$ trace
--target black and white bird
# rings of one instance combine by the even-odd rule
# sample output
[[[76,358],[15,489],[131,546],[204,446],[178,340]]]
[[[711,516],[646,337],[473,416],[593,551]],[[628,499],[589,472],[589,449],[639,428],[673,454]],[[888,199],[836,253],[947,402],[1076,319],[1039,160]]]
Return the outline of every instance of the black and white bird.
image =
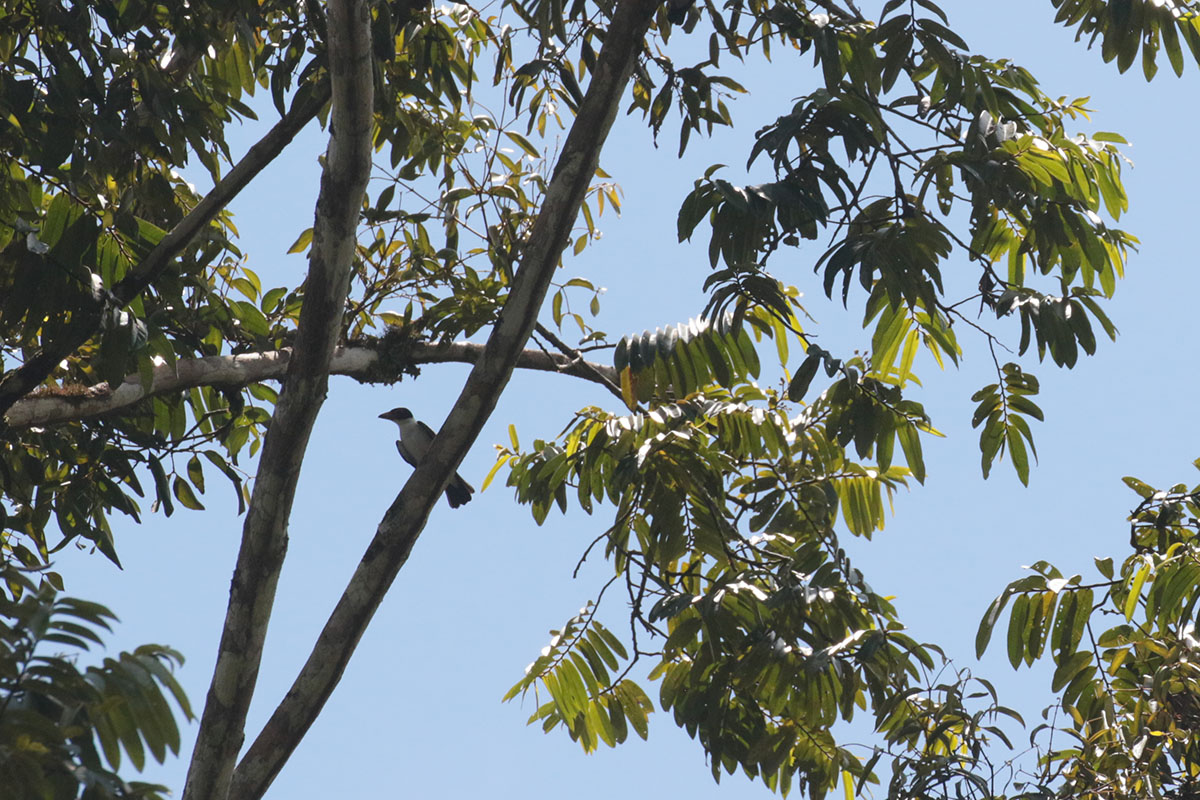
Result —
[[[399,426],[400,439],[396,441],[397,450],[407,463],[415,468],[428,452],[436,433],[425,424],[415,419],[411,411],[407,408],[397,407],[378,416],[394,422]],[[470,501],[475,489],[456,472],[445,489],[445,495],[451,507],[456,508]]]

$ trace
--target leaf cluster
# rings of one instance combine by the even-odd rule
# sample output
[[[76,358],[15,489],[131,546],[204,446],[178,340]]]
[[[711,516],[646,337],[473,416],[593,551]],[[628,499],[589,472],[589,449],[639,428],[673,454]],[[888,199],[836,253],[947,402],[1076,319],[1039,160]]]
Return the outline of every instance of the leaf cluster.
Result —
[[[1110,558],[1096,558],[1099,580],[1087,584],[1081,575],[1066,577],[1054,566],[1040,560],[1031,567],[1033,574],[1012,582],[990,606],[980,625],[976,649],[982,654],[1008,608],[1006,650],[1013,666],[1028,665],[1049,654],[1055,666],[1051,685],[1062,713],[1033,731],[1031,739],[1038,746],[1040,779],[1046,786],[1057,781],[1056,796],[1078,798],[1186,797],[1194,791],[1200,756],[1195,743],[1200,724],[1200,683],[1194,663],[1198,641],[1194,633],[1197,607],[1200,602],[1200,552],[1197,547],[1200,488],[1179,484],[1159,491],[1132,477],[1124,480],[1142,499],[1129,518],[1131,552],[1119,566]]]
[[[31,574],[5,561],[0,569],[4,582],[0,598],[0,771],[0,783],[12,797],[103,800],[110,798],[165,798],[166,787],[137,782],[126,783],[116,773],[125,755],[138,771],[145,766],[147,752],[159,763],[180,750],[180,733],[171,707],[172,702],[187,720],[193,719],[190,706],[172,671],[183,659],[175,650],[150,644],[105,660],[100,666],[79,667],[76,656],[103,642],[102,637],[116,619],[103,605],[58,595],[48,580],[37,585]],[[67,648],[67,652],[47,652],[47,648]]]
[[[1053,0],[1057,11],[1055,21],[1069,27],[1076,27],[1076,40],[1085,39],[1091,48],[1099,39],[1101,54],[1106,62],[1116,61],[1120,71],[1125,72],[1137,59],[1140,49],[1143,74],[1148,81],[1157,73],[1159,52],[1165,50],[1170,64],[1176,75],[1183,75],[1184,55],[1180,40],[1186,44],[1194,60],[1200,61],[1200,18],[1190,4],[1173,2],[1101,2],[1097,0]]]
[[[787,249],[806,250],[827,233],[831,240],[812,254],[825,293],[848,305],[855,286],[867,293],[864,326],[876,319],[871,360],[882,379],[904,386],[920,350],[958,362],[962,325],[976,330],[993,350],[1004,338],[962,307],[971,298],[1000,318],[1020,318],[1022,355],[1036,342],[1039,357],[1049,354],[1059,366],[1074,366],[1080,352],[1095,353],[1094,319],[1111,339],[1117,331],[1099,303],[1112,295],[1135,238],[1103,221],[1102,212],[1117,220],[1128,206],[1121,180],[1123,138],[1113,133],[1072,134],[1066,126],[1087,115],[1085,101],[1047,95],[1028,71],[1007,60],[972,53],[937,3],[885,2],[875,23],[833,4],[821,12],[740,3],[704,9],[715,29],[708,68],[716,67],[722,44],[739,56],[756,46],[769,56],[772,39],[811,55],[820,84],[797,100],[791,110],[757,133],[746,168],[767,161],[772,179],[740,186],[715,175],[722,165],[711,166],[684,199],[678,215],[679,239],[690,239],[703,224],[709,231],[709,264],[721,273],[761,273]],[[943,277],[947,263],[964,258],[977,268],[977,294],[959,299]],[[811,360],[800,368],[805,377],[816,369]],[[1013,460],[1023,481],[1028,472]],[[989,465],[997,450],[983,455]]]
[[[890,464],[858,465],[844,451],[855,440],[859,454],[890,462],[892,445],[899,439],[911,463],[920,464],[919,431],[929,429],[919,405],[902,399],[898,390],[861,377],[862,362],[835,366],[844,376],[794,419],[775,393],[737,379],[725,390],[713,382],[683,399],[650,397],[651,410],[617,418],[594,408],[582,411],[556,442],[537,442],[524,453],[514,432],[491,475],[507,464],[510,484],[540,523],[555,504],[565,510],[573,500],[590,515],[604,502],[614,506],[614,523],[593,542],[615,566],[614,578],[598,593],[597,605],[611,586],[623,586],[630,605],[633,640],[617,650],[591,605],[560,631],[508,697],[534,689],[547,693],[534,717],[548,729],[562,723],[588,749],[623,738],[622,715],[637,727],[646,710],[627,673],[641,658],[653,658],[649,679],[660,683],[659,705],[707,749],[715,777],[738,768],[784,792],[795,786],[819,796],[845,780],[873,781],[871,770],[836,741],[831,728],[865,709],[891,744],[940,748],[955,737],[975,737],[978,718],[949,711],[947,691],[930,687],[924,703],[914,699],[937,654],[907,637],[890,603],[871,589],[840,547],[834,525],[840,516],[853,534],[867,535],[883,526],[886,496],[905,482],[910,470]],[[626,373],[636,352],[645,373],[643,351],[665,362],[693,343],[680,336],[664,358],[657,346],[669,333],[625,344]],[[575,652],[599,639],[631,659],[620,676],[604,654]],[[766,328],[778,320],[763,312],[757,319]]]

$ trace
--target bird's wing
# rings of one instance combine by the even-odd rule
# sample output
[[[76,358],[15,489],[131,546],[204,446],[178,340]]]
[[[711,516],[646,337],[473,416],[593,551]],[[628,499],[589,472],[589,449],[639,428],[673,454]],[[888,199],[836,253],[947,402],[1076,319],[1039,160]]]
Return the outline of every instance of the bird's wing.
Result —
[[[395,443],[399,453],[406,462],[415,468],[419,461],[411,454],[405,446],[402,439],[398,439]]]
[[[436,434],[428,425],[421,421],[417,421],[417,425],[422,433],[426,434],[426,440],[431,443]]]

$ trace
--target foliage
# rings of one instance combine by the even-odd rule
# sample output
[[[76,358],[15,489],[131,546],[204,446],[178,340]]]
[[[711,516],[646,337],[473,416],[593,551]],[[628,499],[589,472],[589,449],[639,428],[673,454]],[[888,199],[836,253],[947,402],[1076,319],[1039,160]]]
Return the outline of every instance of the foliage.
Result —
[[[149,754],[159,763],[180,750],[180,733],[168,698],[172,698],[185,718],[192,719],[190,705],[170,670],[183,662],[182,656],[168,648],[149,644],[81,670],[77,655],[103,643],[101,636],[117,618],[104,606],[59,595],[47,579],[38,585],[26,571],[7,566],[2,570],[6,590],[0,600],[0,773],[0,782],[10,797],[65,798],[115,798],[165,798],[167,787],[121,780],[116,773],[122,762],[122,752],[139,771]],[[46,652],[48,648],[70,648],[71,652]]]
[[[306,24],[292,4],[209,3],[195,13],[173,17],[151,3],[55,5],[44,15],[36,3],[5,3],[0,109],[5,120],[0,175],[0,331],[5,361],[28,362],[62,339],[83,337],[82,346],[51,371],[47,387],[118,384],[131,372],[147,384],[154,365],[266,344],[285,318],[294,320],[299,305],[286,306],[281,292],[264,292],[256,275],[242,264],[230,216],[224,212],[189,242],[168,269],[145,275],[145,263],[168,232],[194,210],[201,197],[179,174],[194,153],[215,180],[229,155],[223,127],[235,118],[255,117],[241,99],[262,79],[280,99],[291,88]],[[204,489],[200,454],[240,486],[241,479],[231,465],[249,438],[252,453],[269,413],[254,407],[252,394],[274,396],[265,386],[250,393],[207,389],[149,400],[128,416],[4,438],[0,475],[8,501],[5,527],[27,536],[35,551],[20,558],[25,563],[45,560],[56,545],[44,536],[51,515],[65,540],[83,536],[117,561],[107,517],[114,509],[138,520],[143,489],[136,468],[150,467],[157,507],[202,507],[194,495]]]
[[[922,436],[940,435],[911,391],[922,350],[940,365],[987,348],[997,377],[973,396],[984,476],[1004,453],[1027,483],[1039,381],[1028,369],[1032,356],[1069,368],[1117,331],[1104,310],[1137,240],[1115,226],[1127,208],[1120,135],[1069,130],[1088,117],[1084,100],[1049,95],[1025,68],[972,51],[932,0],[886,0],[867,18],[853,3],[735,0],[655,11],[627,97],[656,139],[678,129],[678,148],[734,119],[726,101],[746,90],[720,63],[786,53],[812,59],[810,81],[797,101],[756,134],[745,167],[758,183],[735,184],[726,165],[710,166],[680,201],[678,238],[708,237],[707,302],[687,324],[649,319],[644,333],[615,340],[598,327],[600,291],[589,277],[570,276],[552,285],[539,343],[572,359],[610,349],[622,412],[583,408],[554,440],[503,448],[496,466],[539,524],[555,506],[613,515],[591,546],[612,564],[613,573],[507,695],[546,694],[532,717],[548,730],[561,726],[587,750],[647,734],[652,703],[631,670],[645,658],[662,709],[705,748],[715,777],[738,769],[779,791],[860,793],[886,754],[890,797],[996,795],[988,753],[1009,716],[989,684],[950,670],[937,647],[909,638],[891,603],[851,564],[839,537],[875,535],[894,489],[925,480]],[[154,392],[154,370],[197,359],[273,353],[292,344],[308,297],[305,285],[265,286],[240,249],[226,202],[311,118],[323,123],[329,90],[326,20],[318,5],[227,0],[177,15],[146,2],[57,4],[7,1],[0,38],[0,404],[109,395],[128,382],[147,391],[137,404],[99,417],[0,429],[0,549],[12,586],[7,706],[34,703],[34,714],[3,725],[16,777],[46,796],[71,793],[70,779],[115,797],[158,790],[123,786],[115,776],[123,750],[135,767],[179,746],[163,687],[191,714],[166,668],[178,656],[153,645],[81,673],[68,658],[33,655],[42,640],[84,648],[112,617],[100,606],[60,599],[11,570],[46,568],[53,551],[82,538],[119,564],[109,516],[115,511],[140,521],[144,511],[203,510],[207,463],[247,501],[242,458],[257,456],[279,395],[262,382]],[[358,232],[341,336],[349,344],[395,330],[408,340],[441,343],[493,330],[507,303],[556,172],[552,142],[582,103],[615,12],[610,4],[511,1],[499,9],[392,1],[371,4],[377,164]],[[983,621],[980,651],[1010,601],[1009,655],[1015,665],[1051,655],[1074,749],[1043,748],[1034,792],[1083,797],[1190,791],[1193,685],[1186,659],[1197,574],[1190,555],[1196,492],[1148,493],[1135,515],[1134,553],[1119,572],[1100,564],[1106,583],[1087,585],[1044,564],[1006,590]],[[1200,59],[1200,22],[1179,3],[1058,1],[1059,17],[1127,70],[1140,50],[1147,79],[1162,49],[1178,74],[1185,44]],[[862,311],[871,346],[860,354],[805,330],[792,263],[810,263],[824,293]],[[601,214],[620,209],[620,192],[601,169],[587,190],[568,247],[577,256],[598,237]],[[257,149],[235,160],[223,128],[264,110],[247,97],[262,88],[281,119]],[[834,733],[859,712],[870,717],[880,750],[860,759]],[[601,623],[604,596],[623,585],[630,610],[629,640]],[[708,58],[690,66],[671,61],[671,37],[708,35]],[[1127,621],[1083,644],[1095,614],[1110,606]],[[194,156],[215,186],[203,196],[181,176]],[[769,338],[784,380],[760,387]],[[298,231],[293,253],[313,249],[313,229]],[[1018,326],[1012,362],[995,357]],[[54,674],[30,685],[29,665]]]
[[[1030,575],[1010,583],[989,608],[980,625],[976,647],[981,654],[1010,604],[1006,649],[1014,669],[1049,655],[1056,667],[1051,688],[1059,695],[1058,714],[1031,733],[1043,742],[1045,777],[1060,780],[1059,795],[1080,798],[1190,797],[1195,793],[1200,761],[1195,735],[1200,726],[1196,656],[1195,618],[1200,595],[1200,488],[1181,484],[1159,491],[1130,476],[1124,480],[1142,499],[1129,517],[1131,553],[1118,566],[1111,557],[1094,559],[1099,579],[1088,583],[1078,574],[1067,577],[1046,561],[1033,564]]]

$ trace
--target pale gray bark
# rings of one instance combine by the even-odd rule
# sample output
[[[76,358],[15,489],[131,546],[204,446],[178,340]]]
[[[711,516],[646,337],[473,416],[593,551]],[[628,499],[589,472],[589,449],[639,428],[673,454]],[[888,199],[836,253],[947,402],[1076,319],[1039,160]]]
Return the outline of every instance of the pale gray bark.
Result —
[[[586,94],[566,140],[500,318],[428,456],[414,472],[382,519],[378,530],[298,677],[238,766],[229,796],[236,800],[260,799],[319,713],[336,686],[362,634],[408,555],[451,476],[481,431],[513,371],[528,340],[589,185],[597,169],[599,155],[615,116],[658,0],[619,0]]]
[[[232,584],[226,620],[183,796],[185,800],[219,800],[227,796],[234,766],[243,741],[246,716],[253,694],[278,579],[287,546],[287,525],[309,436],[327,391],[329,366],[340,331],[355,247],[358,217],[371,167],[373,123],[373,90],[369,7],[364,0],[330,0],[327,6],[327,60],[331,78],[331,136],[318,198],[304,304],[300,316],[294,348],[260,459]]]
[[[10,428],[26,428],[106,415],[125,408],[147,397],[205,386],[243,386],[262,381],[284,379],[291,355],[291,349],[183,360],[172,366],[163,364],[155,368],[148,392],[137,374],[130,375],[114,389],[106,383],[88,387],[63,387],[53,392],[35,393],[16,403],[4,418]],[[528,349],[519,354],[517,368],[559,373],[598,383],[620,398],[619,376],[613,367],[569,356]],[[398,370],[393,374],[380,374],[378,350],[369,346],[344,346],[335,348],[329,367],[329,374],[348,376],[367,381],[398,380],[402,377]],[[413,364],[456,362],[475,364],[483,354],[485,345],[469,343],[434,344],[418,342],[412,344],[408,356]]]

